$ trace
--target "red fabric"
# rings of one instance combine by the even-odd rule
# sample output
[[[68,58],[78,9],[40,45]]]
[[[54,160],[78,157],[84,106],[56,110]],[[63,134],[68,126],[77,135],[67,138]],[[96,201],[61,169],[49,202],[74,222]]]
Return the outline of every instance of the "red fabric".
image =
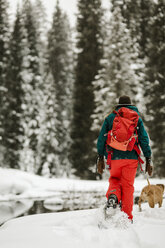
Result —
[[[134,132],[138,122],[139,117],[137,113],[137,112],[134,111],[130,109],[122,107],[118,112],[113,122],[112,132],[114,137],[120,142],[126,141],[130,139]]]
[[[111,168],[111,164],[113,151],[109,151],[108,154],[107,159],[107,163],[106,161],[107,165],[109,165],[109,170]]]
[[[107,140],[106,141],[107,145],[110,145],[111,141],[112,134],[112,130],[110,130],[107,135]]]
[[[133,148],[136,141],[137,135],[134,135],[135,131],[135,129],[137,126],[138,121],[139,117],[137,113],[134,111],[130,109],[122,107],[118,112],[114,111],[116,113],[116,117],[114,119],[113,123],[112,130],[109,131],[108,134],[106,143],[113,148],[118,149],[116,150],[128,151],[126,150],[132,151]]]
[[[115,194],[117,197],[119,203],[121,200],[122,205],[122,209],[121,210],[125,212],[128,216],[129,220],[133,218],[132,212],[133,208],[133,205],[134,181],[138,165],[138,160],[128,159],[121,159],[119,160],[112,160],[111,163],[110,175],[109,182],[109,187],[106,195],[107,199],[111,194]]]
[[[141,171],[143,172],[142,165],[143,163],[144,165],[144,161],[141,159],[140,154],[141,156],[141,152],[138,146],[136,144],[134,147],[135,152],[136,151],[138,155],[138,159],[140,166]]]

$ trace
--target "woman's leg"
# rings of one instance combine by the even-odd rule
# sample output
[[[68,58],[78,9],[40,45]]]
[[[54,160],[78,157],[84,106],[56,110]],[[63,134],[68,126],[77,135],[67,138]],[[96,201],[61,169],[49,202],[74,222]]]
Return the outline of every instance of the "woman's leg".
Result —
[[[120,183],[121,175],[121,168],[120,161],[122,160],[112,160],[111,163],[110,175],[109,182],[109,187],[106,194],[107,200],[111,194],[115,194],[117,197],[118,198],[118,202],[120,202],[121,198],[121,181]]]
[[[121,178],[122,197],[122,211],[123,211],[128,215],[129,219],[132,219],[133,217],[132,213],[133,207],[133,202],[134,184],[134,180],[135,178],[138,165],[138,160],[125,159],[123,164]]]

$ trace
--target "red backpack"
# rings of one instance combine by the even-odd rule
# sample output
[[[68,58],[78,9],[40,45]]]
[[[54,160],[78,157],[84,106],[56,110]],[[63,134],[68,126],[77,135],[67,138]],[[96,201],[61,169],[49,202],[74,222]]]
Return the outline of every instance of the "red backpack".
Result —
[[[107,141],[106,142],[109,146],[118,150],[125,151],[132,151],[134,148],[135,143],[137,139],[138,138],[136,129],[139,117],[137,113],[137,112],[134,111],[130,109],[124,107],[120,108],[118,112],[116,111],[113,112],[116,113],[116,117],[114,119],[112,129],[108,133]]]

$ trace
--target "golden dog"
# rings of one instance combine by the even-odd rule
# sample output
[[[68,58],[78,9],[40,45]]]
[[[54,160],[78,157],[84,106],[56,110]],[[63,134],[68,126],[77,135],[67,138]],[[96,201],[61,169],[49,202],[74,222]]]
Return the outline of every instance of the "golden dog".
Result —
[[[141,195],[140,195],[138,203],[139,207],[139,211],[142,211],[141,204],[143,202],[148,202],[150,207],[153,208],[156,206],[154,205],[158,203],[160,208],[162,206],[163,198],[164,188],[165,188],[163,184],[159,184],[153,185],[150,184],[148,179],[147,178],[148,184],[148,186],[145,186],[142,190]]]

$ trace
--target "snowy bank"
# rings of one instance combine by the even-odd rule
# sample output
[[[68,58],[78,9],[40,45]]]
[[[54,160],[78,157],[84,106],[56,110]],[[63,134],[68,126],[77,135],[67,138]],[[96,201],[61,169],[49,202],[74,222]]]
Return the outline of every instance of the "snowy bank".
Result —
[[[0,228],[0,240],[1,248],[46,248],[44,247],[52,248],[56,247],[65,248],[94,248],[107,248],[111,247],[118,248],[164,248],[165,240],[164,229],[165,231],[165,203],[161,209],[158,208],[152,209],[148,207],[148,204],[143,204],[143,211],[139,213],[136,205],[134,208],[134,223],[127,228],[124,228],[124,226],[116,227],[112,224],[108,229],[99,229],[97,225],[99,216],[99,211],[95,209],[93,210],[88,210],[68,212],[36,215],[19,218],[9,221]]]
[[[96,181],[80,180],[64,178],[60,179],[54,178],[51,179],[38,176],[25,172],[17,170],[11,169],[4,169],[0,168],[0,201],[9,200],[17,200],[21,199],[41,197],[41,198],[46,197],[53,196],[57,192],[68,191],[66,192],[80,191],[93,192],[91,191],[105,192],[108,186],[108,182],[102,181]]]
[[[105,194],[108,187],[108,180],[104,181],[97,181],[83,180],[63,178],[62,179],[52,178],[51,179],[42,177],[25,172],[13,169],[4,169],[0,168],[0,201],[7,200],[11,200],[15,199],[16,200],[26,198],[45,197],[54,195],[54,193],[65,191],[72,192],[77,192],[81,191],[92,192],[96,191]],[[141,190],[147,183],[146,179],[142,176],[135,179],[135,192],[140,192]],[[161,183],[165,184],[165,179],[152,178],[150,181],[152,184]]]

